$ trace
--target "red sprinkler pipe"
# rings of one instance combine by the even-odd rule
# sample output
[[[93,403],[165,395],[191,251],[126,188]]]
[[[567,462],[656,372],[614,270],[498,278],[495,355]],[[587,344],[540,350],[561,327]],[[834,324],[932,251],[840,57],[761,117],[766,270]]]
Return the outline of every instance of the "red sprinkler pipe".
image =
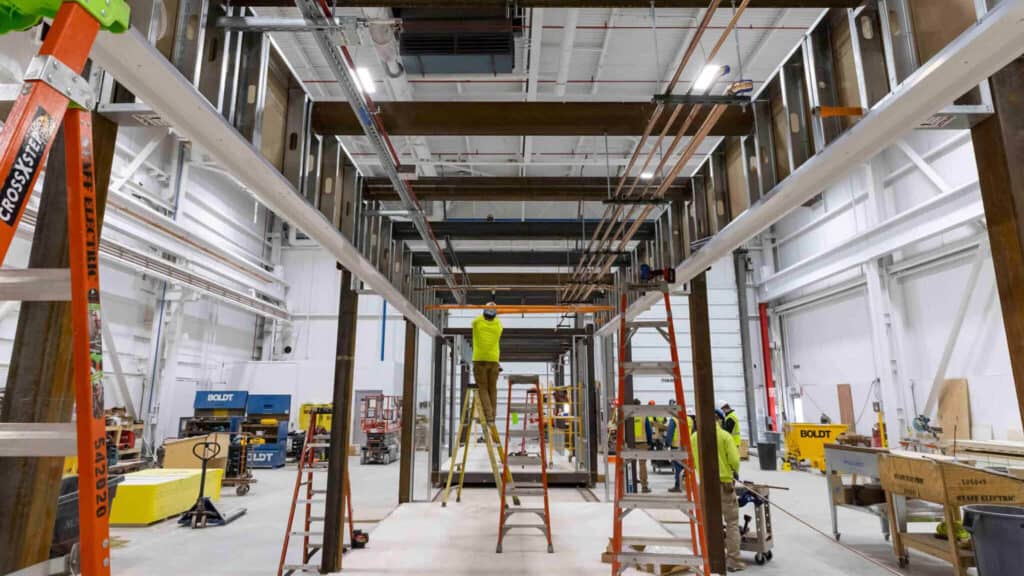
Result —
[[[776,387],[773,378],[771,352],[769,338],[769,323],[767,311],[768,307],[767,303],[759,303],[759,312],[761,332],[761,344],[763,356],[763,363],[766,388],[766,396],[768,413],[770,420],[771,431],[775,432],[778,431],[776,411]]]

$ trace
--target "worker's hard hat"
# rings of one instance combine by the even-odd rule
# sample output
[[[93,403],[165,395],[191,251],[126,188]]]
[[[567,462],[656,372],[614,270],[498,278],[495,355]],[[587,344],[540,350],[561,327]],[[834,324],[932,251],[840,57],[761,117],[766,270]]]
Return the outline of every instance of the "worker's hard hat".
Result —
[[[496,303],[491,301],[485,305],[486,307],[484,310],[483,315],[487,318],[494,318],[497,316]]]
[[[731,410],[731,406],[727,403],[725,403],[721,406],[721,410],[724,412],[727,412]]]
[[[653,400],[649,400],[648,405],[654,406],[657,403]]]

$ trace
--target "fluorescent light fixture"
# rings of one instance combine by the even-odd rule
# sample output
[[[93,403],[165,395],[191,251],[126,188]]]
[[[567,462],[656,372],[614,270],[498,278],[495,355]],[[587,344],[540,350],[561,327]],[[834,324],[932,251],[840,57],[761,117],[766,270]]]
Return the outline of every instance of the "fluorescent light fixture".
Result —
[[[694,91],[702,92],[710,88],[715,81],[719,76],[722,70],[722,66],[715,64],[708,64],[703,69],[695,81],[693,87]]]
[[[651,172],[644,172],[640,174],[640,179],[645,180],[650,180],[653,178],[654,174]]]
[[[375,93],[376,89],[376,84],[368,68],[360,67],[356,69],[359,84],[364,93],[371,94]]]

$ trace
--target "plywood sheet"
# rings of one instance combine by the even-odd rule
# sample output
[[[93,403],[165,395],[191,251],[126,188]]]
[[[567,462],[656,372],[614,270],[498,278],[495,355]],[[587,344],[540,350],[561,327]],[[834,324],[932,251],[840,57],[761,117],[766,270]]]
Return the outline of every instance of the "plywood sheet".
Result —
[[[915,42],[920,63],[924,63],[977,21],[974,0],[909,0]]]
[[[835,18],[831,29],[832,33],[830,37],[832,49],[836,83],[836,93],[839,106],[863,107],[860,97],[860,92],[851,32],[848,18]],[[852,116],[845,116],[840,118],[843,129],[847,129],[858,121],[860,117]]]
[[[272,49],[268,71],[260,146],[262,154],[276,167],[282,170],[285,149],[286,123],[289,78],[285,66]]]
[[[741,138],[732,137],[725,140],[725,158],[731,220],[735,218],[749,207],[749,198],[745,175],[745,163]]]
[[[941,439],[945,440],[960,439],[971,439],[970,405],[969,400],[968,383],[966,379],[948,379],[943,384],[938,403],[938,422],[942,429]]]
[[[856,433],[856,422],[855,411],[852,393],[852,389],[850,384],[838,384],[837,389],[838,401],[840,413],[840,419],[841,423],[849,426],[849,433]]]

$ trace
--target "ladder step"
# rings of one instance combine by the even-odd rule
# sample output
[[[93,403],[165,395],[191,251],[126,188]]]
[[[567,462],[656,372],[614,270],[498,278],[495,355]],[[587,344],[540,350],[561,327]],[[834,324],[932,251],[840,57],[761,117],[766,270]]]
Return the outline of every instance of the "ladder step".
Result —
[[[71,456],[77,454],[77,432],[75,423],[28,423],[6,422],[0,424],[0,457],[20,457]]]
[[[519,430],[511,429],[507,435],[511,438],[539,438],[539,431],[535,429]]]
[[[627,374],[642,375],[664,375],[662,374],[674,375],[675,362],[667,361],[639,361],[637,362],[623,362],[622,364],[624,369]]]
[[[5,269],[0,272],[0,300],[11,301],[70,301],[71,291],[70,270],[66,268],[31,268],[29,269]]]
[[[545,491],[544,491],[543,487],[539,488],[524,488],[516,486],[515,488],[510,488],[510,493],[520,496],[536,496],[543,495]]]
[[[629,328],[668,328],[668,320],[635,320],[633,321],[627,321],[625,325]]]
[[[299,572],[320,573],[320,564],[286,564],[282,567],[284,571],[295,571]]]
[[[622,542],[623,548],[630,546],[649,546],[672,547],[685,547],[692,548],[693,543],[689,539],[672,537],[623,537]]]
[[[535,514],[539,515],[543,517],[545,514],[545,508],[539,508],[512,507],[505,510],[505,516],[508,517],[514,514]]]
[[[538,404],[520,403],[513,403],[508,405],[508,409],[510,412],[524,414],[534,414],[537,412]]]
[[[510,385],[522,384],[533,385],[539,385],[539,376],[535,375],[509,375],[507,378]]]
[[[703,567],[705,561],[701,557],[690,554],[682,554],[639,552],[624,552],[613,555],[623,564],[629,566],[635,566],[649,564],[655,565],[655,573],[660,573],[661,566],[678,566]]]
[[[695,508],[695,504],[681,495],[673,497],[660,495],[640,494],[629,494],[622,497],[619,501],[620,508],[625,509],[668,509],[691,510]]]
[[[297,504],[307,504],[324,503],[327,501],[320,499],[298,499],[294,502]]]
[[[621,452],[620,456],[624,459],[631,460],[665,460],[682,462],[686,460],[688,454],[683,450],[657,450],[635,449],[624,449]]]
[[[527,489],[525,490],[541,489],[545,488],[543,483],[532,483],[522,482],[520,483],[516,483],[514,487],[516,490],[520,490]]]
[[[306,449],[307,448],[329,448],[331,443],[315,442],[313,443],[305,444]]]
[[[312,494],[325,494],[327,493],[327,489],[313,489],[311,490]]]
[[[540,530],[546,534],[547,532],[547,526],[542,523],[538,524],[505,524],[503,528],[503,532],[506,533],[511,529],[524,528],[533,529],[535,528]]]
[[[312,522],[322,522],[326,519],[325,518],[324,516],[311,516],[313,515],[309,516],[309,521]]]
[[[679,413],[679,405],[659,405],[637,404],[627,404],[620,407],[623,417],[668,417],[677,418]]]
[[[309,531],[297,530],[291,532],[292,535],[307,536],[323,536],[325,532],[321,531]]]
[[[510,455],[507,459],[509,466],[527,466],[534,465],[539,466],[542,462],[540,456],[528,456]]]

